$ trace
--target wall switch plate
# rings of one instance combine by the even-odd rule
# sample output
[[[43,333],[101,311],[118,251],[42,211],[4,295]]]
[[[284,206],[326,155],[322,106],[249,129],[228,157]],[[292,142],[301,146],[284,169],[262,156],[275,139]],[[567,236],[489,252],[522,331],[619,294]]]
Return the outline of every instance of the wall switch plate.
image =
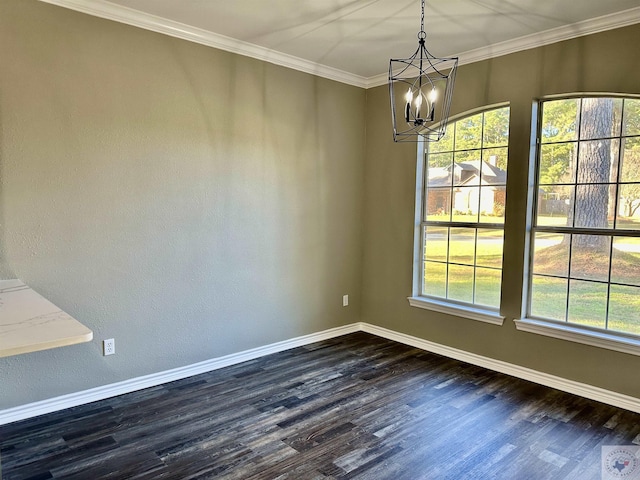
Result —
[[[111,339],[107,339],[103,340],[103,354],[104,356],[111,355],[115,354],[115,341],[112,337]]]
[[[349,296],[347,295],[343,295],[343,307],[344,307],[348,306],[349,302]]]

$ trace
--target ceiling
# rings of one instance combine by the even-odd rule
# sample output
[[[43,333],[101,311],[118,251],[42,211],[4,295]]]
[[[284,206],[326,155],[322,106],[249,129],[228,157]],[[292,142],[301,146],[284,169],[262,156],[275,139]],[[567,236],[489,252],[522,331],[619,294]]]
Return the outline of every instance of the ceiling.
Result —
[[[200,41],[222,48],[227,44],[236,46],[230,50],[294,67],[297,62],[310,68],[299,68],[308,71],[321,70],[368,81],[386,74],[389,58],[409,57],[417,47],[416,35],[420,25],[420,0],[81,0],[41,0],[177,36],[216,40],[212,42]],[[427,0],[425,13],[426,46],[435,56],[460,56],[463,63],[585,34],[640,22],[640,0]]]

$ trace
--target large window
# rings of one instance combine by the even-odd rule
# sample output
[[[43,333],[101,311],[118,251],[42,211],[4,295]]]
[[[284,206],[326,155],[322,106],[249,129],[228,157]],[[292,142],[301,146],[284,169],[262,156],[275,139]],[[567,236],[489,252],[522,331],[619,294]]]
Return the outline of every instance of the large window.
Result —
[[[440,141],[426,143],[420,226],[420,269],[418,295],[427,301],[431,299],[457,306],[479,308],[497,312],[500,306],[506,181],[507,175],[507,151],[509,127],[509,107],[502,107],[489,110],[460,119],[449,125],[445,136]]]
[[[593,97],[543,101],[539,109],[535,196],[535,213],[532,228],[532,253],[527,317],[561,325],[577,327],[586,330],[614,332],[619,335],[640,335],[640,99]]]

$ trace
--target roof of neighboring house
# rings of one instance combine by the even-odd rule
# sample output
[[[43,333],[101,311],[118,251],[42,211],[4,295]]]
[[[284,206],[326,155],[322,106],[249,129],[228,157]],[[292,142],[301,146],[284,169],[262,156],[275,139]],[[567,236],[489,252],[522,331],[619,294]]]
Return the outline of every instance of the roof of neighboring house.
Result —
[[[453,166],[428,168],[428,185],[431,187],[440,187],[451,186],[451,173],[453,168],[454,174],[454,186],[484,185],[506,185],[506,171],[485,161],[477,160],[455,163]],[[482,182],[479,181],[480,175],[480,169],[482,169]]]

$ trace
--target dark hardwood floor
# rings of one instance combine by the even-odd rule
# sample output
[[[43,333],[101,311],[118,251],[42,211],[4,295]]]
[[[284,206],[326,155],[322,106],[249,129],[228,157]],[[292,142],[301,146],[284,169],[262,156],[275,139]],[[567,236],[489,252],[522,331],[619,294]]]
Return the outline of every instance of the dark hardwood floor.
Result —
[[[26,479],[211,479],[392,479],[396,480],[527,479],[601,479],[601,446],[640,443],[640,415],[365,334],[357,333],[272,355],[249,362],[145,390],[0,427],[3,479]]]

